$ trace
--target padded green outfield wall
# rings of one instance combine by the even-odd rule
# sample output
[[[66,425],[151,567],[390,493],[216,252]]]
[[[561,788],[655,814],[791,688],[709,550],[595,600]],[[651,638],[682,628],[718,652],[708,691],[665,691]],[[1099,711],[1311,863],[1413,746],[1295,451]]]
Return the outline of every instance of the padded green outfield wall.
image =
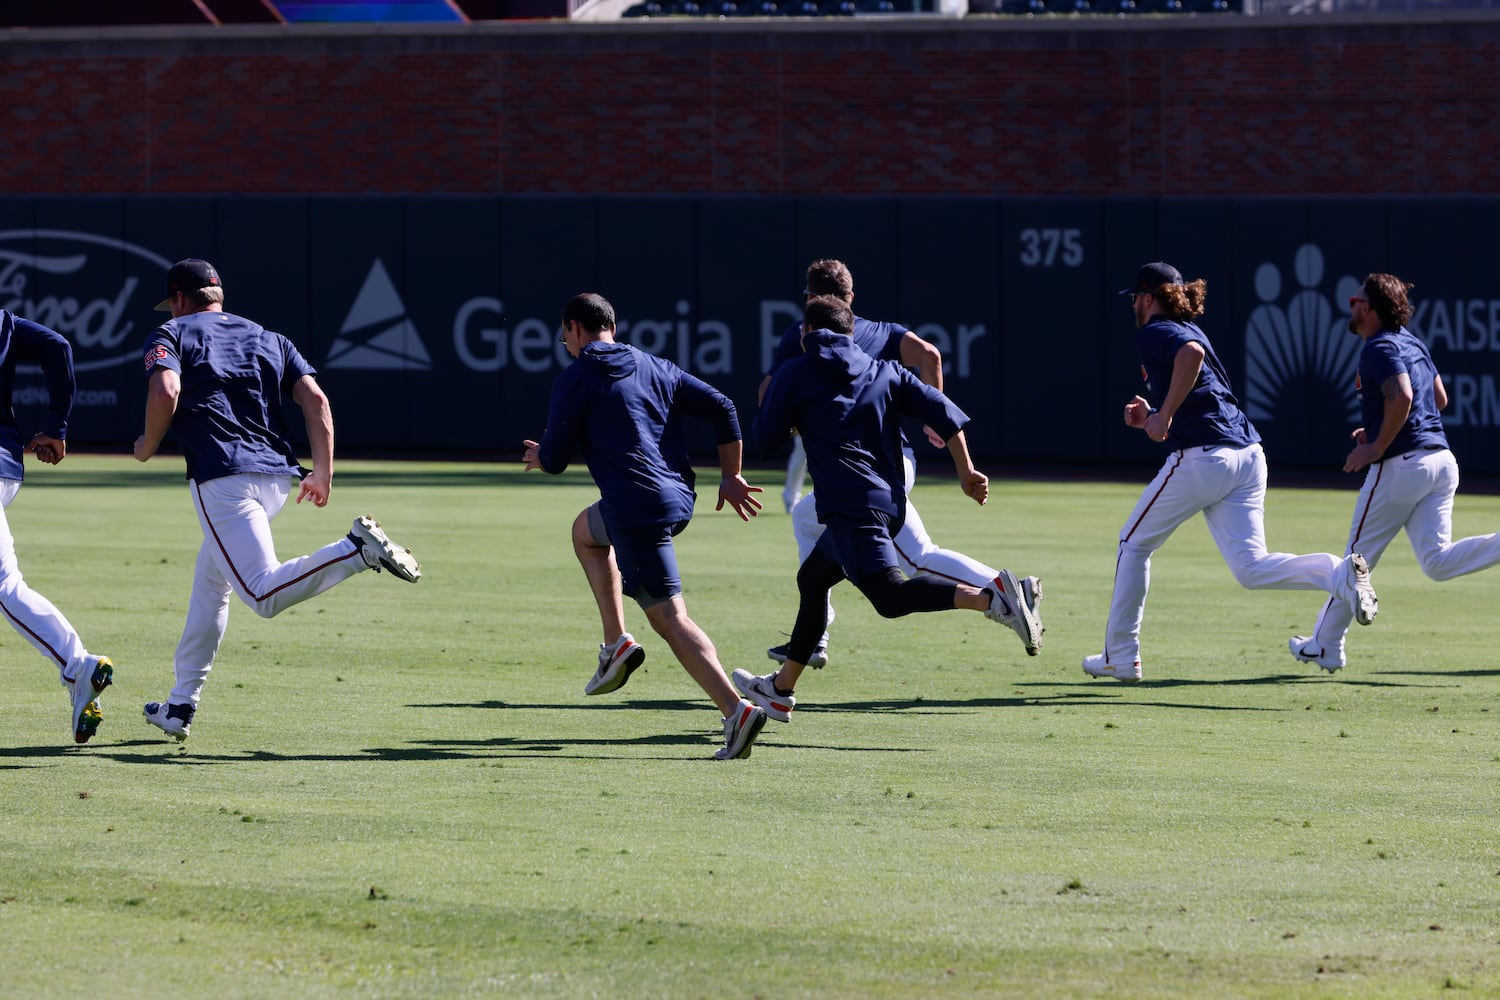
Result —
[[[341,451],[511,452],[542,430],[552,378],[569,360],[556,338],[561,305],[576,291],[600,291],[617,305],[622,339],[680,364],[730,394],[747,422],[776,336],[798,315],[804,265],[820,255],[846,259],[856,275],[856,311],[871,318],[899,320],[944,350],[948,391],[972,415],[971,448],[988,463],[1151,463],[1161,450],[1120,423],[1121,405],[1141,387],[1128,302],[1116,295],[1143,261],[1165,258],[1210,287],[1203,321],[1265,441],[1273,469],[1338,470],[1357,419],[1354,388],[1358,338],[1346,332],[1349,295],[1366,272],[1386,269],[1416,283],[1413,329],[1428,342],[1449,387],[1448,433],[1466,473],[1500,473],[1500,272],[1491,234],[1500,227],[1500,198],[1135,199],[438,196],[409,197],[0,197],[0,305],[55,327],[73,342],[79,389],[71,435],[74,445],[126,449],[140,430],[144,390],[140,348],[163,314],[154,313],[167,264],[186,255],[213,259],[224,275],[229,307],[291,337],[315,365],[333,401]],[[23,419],[45,399],[40,377],[22,370],[16,396]]]

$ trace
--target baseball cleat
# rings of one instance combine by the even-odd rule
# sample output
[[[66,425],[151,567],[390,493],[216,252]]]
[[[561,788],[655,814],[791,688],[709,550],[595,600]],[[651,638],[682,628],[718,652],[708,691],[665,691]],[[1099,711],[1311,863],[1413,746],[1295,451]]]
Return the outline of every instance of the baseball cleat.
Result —
[[[731,675],[731,680],[741,695],[764,710],[768,718],[781,722],[788,722],[795,705],[795,696],[791,693],[781,693],[776,688],[774,682],[776,674],[755,675],[744,669],[735,669]]]
[[[1370,625],[1378,614],[1378,599],[1372,584],[1370,570],[1366,560],[1360,553],[1353,553],[1346,559],[1352,591],[1349,601],[1355,620],[1361,625]]]
[[[102,709],[97,699],[112,682],[113,667],[110,658],[101,656],[95,659],[92,668],[86,666],[77,668],[74,677],[66,680],[72,695],[72,710],[71,717],[74,742],[78,744],[87,743],[96,733],[102,721]]]
[[[989,608],[983,613],[992,620],[1009,626],[1019,635],[1028,655],[1036,656],[1043,646],[1043,630],[1034,606],[1041,600],[1040,581],[1034,577],[1027,580],[1034,581],[1028,592],[1011,571],[1002,568],[990,587],[985,590],[990,599]]]
[[[1324,670],[1331,674],[1336,672],[1345,666],[1345,659],[1342,652],[1332,655],[1312,637],[1294,636],[1288,642],[1290,653],[1300,661],[1316,663]]]
[[[743,699],[729,717],[724,718],[725,747],[715,753],[715,759],[726,760],[750,756],[753,742],[763,729],[767,719],[767,713],[762,709]]]
[[[1123,664],[1115,665],[1108,664],[1102,654],[1086,656],[1082,662],[1082,668],[1086,674],[1096,677],[1113,678],[1124,683],[1135,683],[1140,681],[1142,674],[1139,660],[1127,665]]]
[[[404,581],[415,582],[421,577],[420,567],[410,550],[393,543],[382,529],[380,523],[371,516],[363,515],[355,519],[349,537],[356,545],[362,558],[368,566],[378,571],[383,568]]]
[[[144,707],[144,716],[146,721],[181,743],[190,735],[190,727],[195,711],[196,706],[187,703],[169,704],[149,701]]]
[[[615,643],[600,646],[597,671],[586,685],[584,695],[608,694],[623,687],[631,675],[645,659],[646,652],[629,633],[623,633]]]

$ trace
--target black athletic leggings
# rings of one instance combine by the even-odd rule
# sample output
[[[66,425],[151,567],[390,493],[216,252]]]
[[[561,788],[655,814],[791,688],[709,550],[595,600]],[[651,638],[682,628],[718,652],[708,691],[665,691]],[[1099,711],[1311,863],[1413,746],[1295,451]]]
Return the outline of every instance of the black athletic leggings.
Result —
[[[828,595],[831,588],[846,578],[838,563],[819,548],[815,548],[798,570],[799,609],[788,647],[788,658],[805,665],[825,631]],[[953,610],[957,586],[926,577],[906,578],[894,567],[881,572],[865,574],[854,583],[883,618],[898,618],[912,613]]]

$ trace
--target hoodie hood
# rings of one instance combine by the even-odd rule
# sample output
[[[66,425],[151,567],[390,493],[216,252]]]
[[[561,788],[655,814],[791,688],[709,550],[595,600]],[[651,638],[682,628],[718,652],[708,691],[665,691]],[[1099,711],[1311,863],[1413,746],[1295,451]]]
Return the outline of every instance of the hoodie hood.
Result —
[[[840,383],[851,383],[875,363],[868,353],[856,346],[852,338],[826,329],[821,329],[807,333],[803,339],[804,355],[819,373]]]
[[[638,366],[638,359],[636,353],[629,345],[613,342],[596,341],[585,346],[577,359],[590,373],[609,380],[615,381],[627,378],[634,374]]]

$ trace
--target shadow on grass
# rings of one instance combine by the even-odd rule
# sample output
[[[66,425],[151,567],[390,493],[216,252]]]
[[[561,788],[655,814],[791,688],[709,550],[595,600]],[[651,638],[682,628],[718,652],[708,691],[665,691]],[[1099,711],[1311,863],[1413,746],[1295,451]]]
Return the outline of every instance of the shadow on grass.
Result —
[[[1392,676],[1473,678],[1500,677],[1500,669],[1474,669],[1472,670],[1403,670],[1377,671],[1372,673],[1379,676]]]
[[[1126,686],[1118,685],[1093,691],[1031,696],[988,696],[968,698],[932,698],[880,699],[853,701],[799,701],[795,711],[798,716],[841,713],[939,715],[966,714],[985,709],[1113,706],[1123,704],[1145,707],[1175,708],[1208,711],[1285,711],[1279,708],[1143,701],[1138,699],[1122,701],[1119,697],[1131,691],[1173,686],[1177,681],[1164,681]],[[525,703],[490,700],[470,703],[414,703],[405,707],[476,710],[609,711],[632,710],[669,711],[703,711],[702,702],[674,700],[642,700],[572,703]],[[1047,683],[1016,686],[1077,688],[1075,683]]]
[[[344,762],[348,763],[387,762],[491,761],[508,759],[653,760],[713,760],[713,752],[723,745],[719,733],[676,733],[614,739],[569,738],[545,739],[500,737],[469,740],[426,740],[399,747],[375,747],[340,753],[284,753],[262,750],[249,750],[203,753],[162,741],[143,740],[94,748],[93,755],[126,764],[161,765],[181,767],[266,763]],[[788,744],[777,742],[773,745],[789,748],[892,753],[929,752],[915,748],[884,746],[825,746],[814,744]],[[53,758],[63,755],[57,747],[0,748],[0,757],[29,758]],[[689,748],[693,753],[632,754],[584,751],[635,748]],[[0,765],[0,770],[21,768],[22,765]]]
[[[1226,679],[1198,679],[1182,677],[1143,680],[1128,687],[1138,689],[1161,689],[1173,687],[1210,687],[1215,688],[1278,685],[1323,685],[1330,684],[1379,688],[1406,688],[1435,686],[1417,684],[1365,679],[1361,675],[1331,674],[1321,670],[1316,674],[1286,674]],[[1127,687],[1115,681],[1117,687]],[[1434,676],[1444,675],[1434,671]],[[1396,672],[1386,672],[1394,676]]]

